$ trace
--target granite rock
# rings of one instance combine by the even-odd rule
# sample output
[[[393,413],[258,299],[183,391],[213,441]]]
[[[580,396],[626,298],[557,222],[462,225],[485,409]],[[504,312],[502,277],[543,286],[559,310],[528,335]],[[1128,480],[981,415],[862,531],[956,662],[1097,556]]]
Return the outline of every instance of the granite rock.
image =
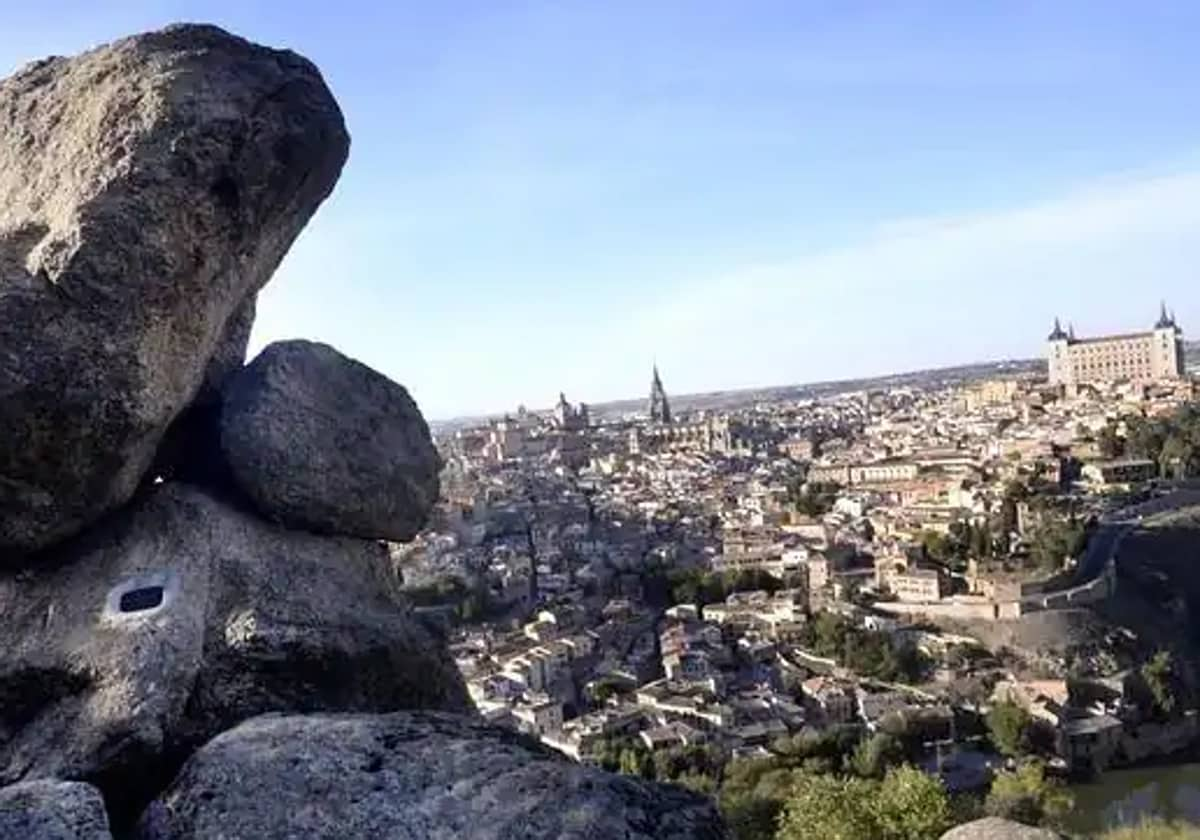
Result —
[[[529,739],[469,717],[442,713],[401,712],[387,715],[262,716],[246,722],[210,741],[190,759],[169,789],[147,811],[140,826],[142,840],[216,840],[233,836],[266,840],[303,837],[354,840],[589,840],[600,837],[627,840],[725,840],[729,837],[712,800],[684,789],[613,774],[574,763]]]
[[[0,837],[15,840],[112,840],[102,797],[97,789],[84,783],[42,780],[22,783],[0,788]]]
[[[199,744],[244,719],[268,711],[387,711],[410,708],[471,709],[465,688],[442,640],[432,635],[401,598],[386,550],[378,543],[284,531],[185,485],[164,484],[151,490],[126,511],[57,550],[52,564],[0,574],[0,783],[47,777],[87,780],[99,785],[117,810],[140,806],[169,779],[175,767]]]
[[[131,498],[151,466],[164,431],[208,382],[216,386],[240,359],[252,296],[267,280],[339,176],[350,144],[340,110],[314,65],[296,54],[258,46],[211,26],[182,25],[123,39],[77,56],[39,60],[0,82],[0,430],[0,561],[13,564],[74,534]]]
[[[404,387],[324,344],[296,340],[272,344],[230,380],[224,398],[220,421],[220,446],[236,485],[265,517],[290,527],[318,532],[407,542],[425,525],[439,494],[440,460],[424,418]]]

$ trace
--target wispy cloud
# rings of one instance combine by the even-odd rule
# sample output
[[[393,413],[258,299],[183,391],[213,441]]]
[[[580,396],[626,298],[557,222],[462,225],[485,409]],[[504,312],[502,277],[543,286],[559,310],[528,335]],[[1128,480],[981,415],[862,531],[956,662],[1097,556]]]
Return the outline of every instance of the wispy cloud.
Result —
[[[846,247],[812,253],[784,263],[749,265],[714,276],[694,279],[668,290],[638,316],[610,327],[609,345],[653,350],[675,373],[675,385],[687,390],[752,382],[774,383],[846,376],[1012,355],[1037,355],[1048,318],[1059,312],[1086,329],[1131,328],[1147,324],[1161,295],[1173,298],[1185,321],[1200,322],[1200,307],[1193,302],[1196,266],[1200,264],[1200,170],[1165,174],[1103,179],[1061,196],[1002,211],[971,215],[897,220],[879,225]]]

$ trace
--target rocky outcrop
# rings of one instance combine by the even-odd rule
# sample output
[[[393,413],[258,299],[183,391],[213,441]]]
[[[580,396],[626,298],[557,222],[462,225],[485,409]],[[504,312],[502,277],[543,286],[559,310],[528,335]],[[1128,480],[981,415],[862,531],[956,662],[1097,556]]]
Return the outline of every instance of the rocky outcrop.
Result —
[[[248,717],[268,711],[386,711],[417,708],[470,709],[462,681],[442,642],[431,635],[396,595],[387,556],[380,544],[282,530],[216,501],[197,489],[168,484],[155,489],[126,513],[55,553],[53,567],[0,576],[0,783],[35,777],[87,779],[97,782],[110,797],[137,799],[139,781],[158,782],[147,768],[168,768],[205,740]]]
[[[305,341],[288,341],[270,345],[229,382],[220,421],[221,447],[236,484],[265,516],[289,526],[318,532],[403,541],[410,540],[422,527],[439,494],[438,474],[441,464],[425,421],[407,391],[381,374],[327,346]]]
[[[955,827],[943,835],[941,840],[1062,840],[1062,835],[1048,829],[1033,827],[1012,821],[994,817],[989,817]]]
[[[444,641],[429,632],[399,594],[397,574],[381,539],[408,540],[422,527],[438,495],[439,459],[420,411],[402,386],[323,345],[286,341],[242,367],[257,294],[337,178],[349,147],[340,112],[313,65],[298,56],[251,44],[212,27],[181,26],[126,39],[74,58],[38,61],[0,86],[0,785],[0,837],[99,840],[110,835],[150,838],[594,838],[720,840],[726,836],[711,801],[685,791],[588,769],[477,718]]]
[[[0,559],[10,560],[59,542],[128,500],[140,484],[169,425],[197,394],[205,379],[217,384],[244,348],[245,329],[234,318],[271,275],[296,236],[334,185],[347,154],[348,140],[339,108],[313,65],[293,53],[263,48],[208,26],[178,26],[116,42],[76,57],[38,61],[0,84],[0,425]]]
[[[575,764],[516,735],[461,716],[417,712],[375,716],[264,716],[247,722],[211,741],[191,758],[167,793],[146,812],[141,837],[162,840],[214,840],[225,837],[251,837],[267,840],[301,837],[337,837],[346,840],[405,838],[428,840],[592,840],[599,837],[633,840],[722,840],[727,836],[711,800],[681,789],[613,775]]]
[[[88,784],[52,781],[48,780],[22,783],[0,789],[0,837],[15,840],[112,840],[102,798],[98,790]]]

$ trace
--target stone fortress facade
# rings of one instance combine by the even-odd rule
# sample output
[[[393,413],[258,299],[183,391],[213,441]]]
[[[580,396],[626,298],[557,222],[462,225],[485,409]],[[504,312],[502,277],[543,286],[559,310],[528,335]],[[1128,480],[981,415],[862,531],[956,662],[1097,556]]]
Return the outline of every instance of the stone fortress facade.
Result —
[[[1081,386],[1125,381],[1137,384],[1145,384],[1181,378],[1184,374],[1183,332],[1164,303],[1158,320],[1152,329],[1144,332],[1088,338],[1076,338],[1073,328],[1063,329],[1058,318],[1047,340],[1048,371],[1050,384],[1070,388]]]

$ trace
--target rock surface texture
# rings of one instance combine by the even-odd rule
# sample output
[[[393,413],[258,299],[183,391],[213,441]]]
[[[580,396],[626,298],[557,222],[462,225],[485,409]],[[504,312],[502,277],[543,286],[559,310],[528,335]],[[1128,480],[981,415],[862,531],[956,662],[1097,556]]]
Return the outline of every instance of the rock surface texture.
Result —
[[[569,762],[521,737],[462,716],[420,712],[385,715],[264,716],[247,722],[211,741],[192,757],[168,792],[146,812],[141,837],[163,840],[214,840],[225,837],[251,837],[267,840],[301,837],[365,840],[591,840],[602,837],[635,840],[723,840],[727,835],[711,800],[685,790],[614,775]]]
[[[54,567],[0,576],[0,784],[37,776],[94,780],[111,798],[131,795],[148,768],[170,768],[200,743],[242,720],[267,711],[387,711],[418,708],[465,710],[471,708],[462,681],[442,642],[431,635],[392,591],[389,562],[380,544],[348,538],[329,538],[278,529],[185,486],[167,484],[153,490],[127,513],[58,551]]]
[[[1062,836],[1051,830],[1029,826],[1019,823],[995,817],[990,817],[955,827],[943,835],[941,840],[1062,840]]]
[[[50,58],[30,65],[0,83],[0,439],[0,560],[11,561],[72,535],[130,498],[150,466],[163,433],[207,381],[214,386],[241,362],[251,296],[268,280],[290,245],[338,179],[349,145],[339,108],[313,64],[292,53],[259,47],[213,27],[187,25],[129,38],[72,58]]]
[[[51,781],[35,781],[0,788],[0,837],[9,840],[112,840],[103,800],[98,790],[88,784]]]
[[[438,497],[440,461],[425,421],[407,391],[381,374],[321,343],[289,341],[270,345],[228,383],[220,423],[221,447],[236,484],[265,516],[289,526],[318,532],[403,541],[410,540],[421,528]]]

